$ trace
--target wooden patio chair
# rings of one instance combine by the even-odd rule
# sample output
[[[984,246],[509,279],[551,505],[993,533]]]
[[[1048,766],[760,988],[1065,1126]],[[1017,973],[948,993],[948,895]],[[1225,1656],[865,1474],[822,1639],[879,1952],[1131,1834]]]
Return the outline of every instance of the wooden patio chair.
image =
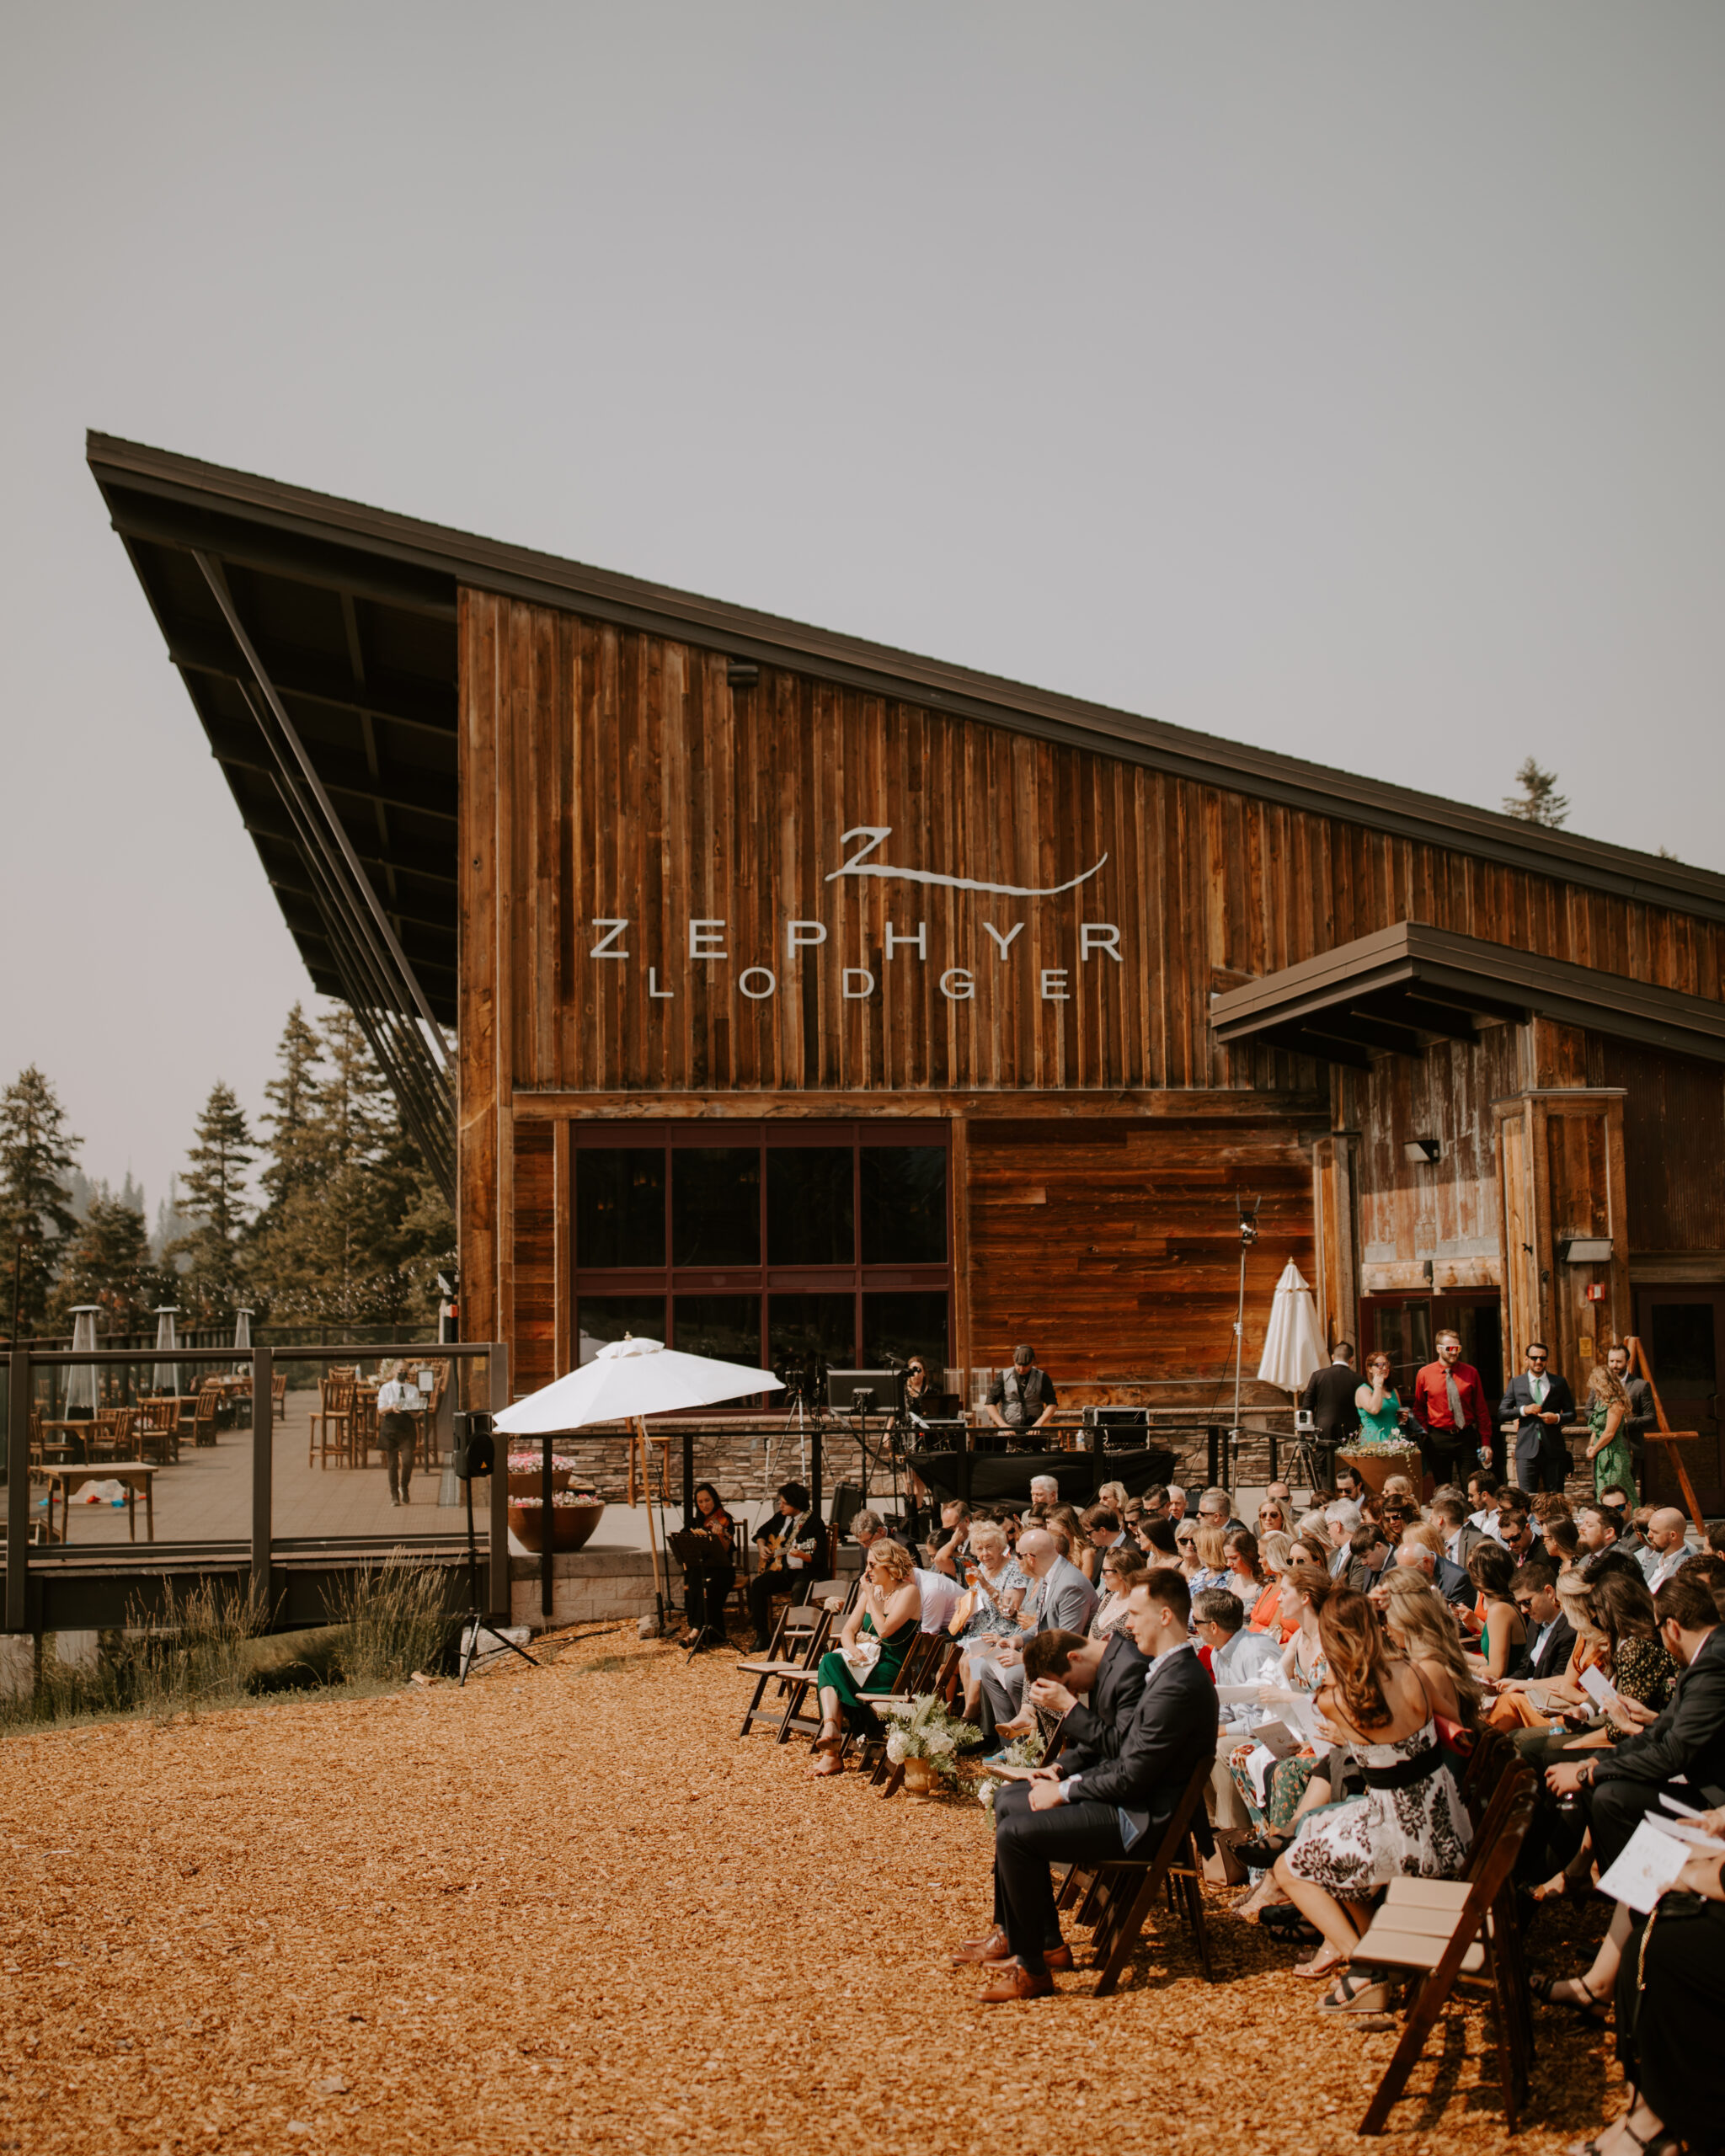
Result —
[[[1152,1850],[1082,1872],[1070,1871],[1060,1900],[1066,1907],[1082,1895],[1078,1921],[1095,1924],[1093,1946],[1103,1964],[1094,1996],[1107,1996],[1114,1991],[1159,1894],[1167,1890],[1172,1905],[1185,1917],[1194,1933],[1205,1981],[1215,1981],[1201,1886],[1201,1865],[1194,1830],[1214,1769],[1214,1758],[1207,1754],[1199,1761]]]
[[[163,1465],[177,1456],[179,1406],[177,1399],[160,1399],[144,1402],[136,1435],[138,1459]]]
[[[1482,1989],[1495,2007],[1498,2078],[1511,2132],[1527,2097],[1534,2041],[1514,1881],[1514,1865],[1533,1816],[1537,1796],[1537,1777],[1519,1763],[1503,1776],[1478,1830],[1466,1875],[1461,1881],[1394,1879],[1349,1965],[1412,1978],[1402,2033],[1358,2131],[1363,2135],[1383,2130],[1430,2032],[1453,1991]]]
[[[219,1388],[207,1385],[200,1389],[194,1405],[191,1436],[194,1449],[216,1446],[218,1441],[217,1422],[221,1396]]]
[[[136,1433],[142,1409],[121,1407],[99,1411],[88,1440],[89,1460],[126,1460],[133,1457],[136,1440]]]
[[[326,1467],[333,1454],[338,1467],[349,1464],[355,1381],[351,1376],[341,1376],[332,1371],[325,1374],[320,1381],[320,1406],[308,1418],[308,1465]]]
[[[287,1385],[287,1373],[284,1370],[271,1372],[271,1396],[275,1418],[278,1420],[284,1415]]]
[[[815,1668],[832,1625],[832,1614],[814,1599],[807,1603],[787,1606],[781,1614],[764,1657],[746,1658],[737,1668],[756,1680],[739,1732],[740,1737],[748,1736],[756,1721],[777,1722],[776,1743],[787,1741],[788,1710],[780,1706],[792,1683]],[[775,1688],[772,1704],[766,1703],[769,1688]]]
[[[380,1451],[380,1464],[383,1456],[377,1436],[377,1390],[361,1389],[355,1380],[350,1385],[350,1416],[348,1443],[350,1464],[361,1468],[369,1466],[369,1452],[375,1447]]]

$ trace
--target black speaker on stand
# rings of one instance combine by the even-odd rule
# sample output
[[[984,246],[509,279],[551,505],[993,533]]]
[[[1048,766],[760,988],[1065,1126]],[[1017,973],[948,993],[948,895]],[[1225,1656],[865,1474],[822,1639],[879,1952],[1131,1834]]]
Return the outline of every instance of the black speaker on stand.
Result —
[[[495,1448],[490,1412],[462,1410],[455,1414],[451,1465],[466,1492],[466,1524],[468,1561],[469,1599],[459,1672],[459,1684],[463,1686],[474,1659],[484,1618],[479,1602],[472,1479],[495,1471]],[[534,1668],[541,1667],[521,1646],[493,1630],[492,1637]],[[547,1515],[542,1531],[549,1536],[553,1523]]]

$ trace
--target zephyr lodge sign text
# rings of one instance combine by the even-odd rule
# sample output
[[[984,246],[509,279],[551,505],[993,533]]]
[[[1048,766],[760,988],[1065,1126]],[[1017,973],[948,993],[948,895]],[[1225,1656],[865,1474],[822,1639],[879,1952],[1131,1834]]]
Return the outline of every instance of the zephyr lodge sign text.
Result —
[[[686,926],[687,964],[739,966],[735,988],[748,1000],[764,1002],[777,995],[782,971],[799,965],[801,953],[829,944],[829,926],[819,919],[785,919],[779,950],[769,953],[734,949],[729,924],[720,919],[690,918]],[[1047,899],[1080,889],[1098,874],[1108,857],[1065,882],[1044,889],[990,882],[930,871],[895,867],[876,857],[892,834],[891,827],[856,826],[841,835],[841,847],[855,847],[825,881],[864,878],[1012,899]],[[883,963],[931,963],[927,923],[908,920],[884,924]],[[628,964],[635,960],[628,917],[593,917],[590,959]],[[1076,961],[1081,966],[1105,958],[1122,964],[1119,926],[1108,921],[1082,921],[1077,924]],[[877,992],[877,979],[870,966],[857,963],[840,968],[840,991],[844,1000],[865,1001]],[[1065,964],[1035,968],[1039,997],[1049,1001],[1071,1001],[1071,967]],[[950,964],[937,976],[940,992],[951,1001],[971,1000],[976,993],[976,974],[969,968]],[[993,944],[996,966],[1014,963],[1014,947],[1026,925],[1022,920],[1003,927],[988,921],[980,924]],[[674,969],[668,960],[647,965],[649,999],[668,1001],[676,995]]]

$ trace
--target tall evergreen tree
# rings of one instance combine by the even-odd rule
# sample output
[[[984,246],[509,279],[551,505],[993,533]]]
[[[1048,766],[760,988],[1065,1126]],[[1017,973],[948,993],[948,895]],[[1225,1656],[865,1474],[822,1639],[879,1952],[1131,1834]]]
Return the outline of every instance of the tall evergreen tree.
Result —
[[[169,1244],[166,1254],[170,1261],[187,1260],[180,1293],[206,1320],[232,1309],[242,1297],[240,1241],[248,1213],[244,1191],[245,1171],[254,1159],[253,1143],[243,1112],[231,1089],[220,1080],[213,1086],[197,1123],[179,1201],[181,1211],[196,1223],[190,1231]]]
[[[107,1333],[145,1331],[152,1323],[155,1307],[171,1299],[170,1283],[153,1257],[142,1205],[127,1203],[126,1191],[142,1196],[129,1179],[118,1198],[100,1183],[94,1186],[84,1217],[67,1248],[50,1309],[56,1330],[70,1331],[73,1306],[98,1304],[104,1314],[99,1328]]]
[[[295,1192],[316,1178],[314,1129],[318,1118],[321,1053],[318,1033],[306,1018],[302,1004],[296,1002],[290,1012],[277,1052],[278,1073],[264,1087],[270,1106],[262,1119],[267,1132],[265,1160],[259,1176],[264,1196],[264,1225],[278,1222],[280,1212]]]
[[[41,1325],[64,1246],[77,1225],[69,1208],[69,1176],[81,1139],[67,1130],[65,1111],[48,1079],[31,1065],[0,1096],[0,1249],[7,1268],[4,1287],[8,1327],[22,1337]]]

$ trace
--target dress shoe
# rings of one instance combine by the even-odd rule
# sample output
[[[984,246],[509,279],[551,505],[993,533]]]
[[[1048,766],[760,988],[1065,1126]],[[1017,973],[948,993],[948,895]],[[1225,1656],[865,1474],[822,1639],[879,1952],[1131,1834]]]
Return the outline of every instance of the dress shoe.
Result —
[[[1012,1952],[1004,1931],[997,1925],[982,1940],[961,1942],[952,1958],[953,1967],[991,1966],[1011,1960]],[[1044,1960],[1049,1969],[1071,1970],[1074,1964],[1071,1948],[1063,1943],[1045,1950]]]
[[[1033,1972],[1015,1958],[993,1966],[993,1980],[988,1988],[979,1996],[978,2004],[987,2004],[1007,2003],[1052,1995],[1055,1988],[1048,1971]]]

